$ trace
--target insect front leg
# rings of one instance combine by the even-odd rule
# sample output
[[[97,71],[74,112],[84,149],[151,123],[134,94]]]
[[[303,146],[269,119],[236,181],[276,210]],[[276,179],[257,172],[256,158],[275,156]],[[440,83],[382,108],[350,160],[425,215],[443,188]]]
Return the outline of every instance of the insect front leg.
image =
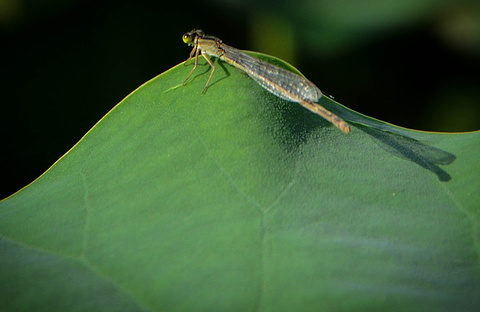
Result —
[[[196,68],[198,64],[198,60],[199,50],[197,47],[194,47],[194,48],[190,54],[190,57],[186,60],[184,64],[190,60],[193,57],[195,57],[195,61],[194,66],[186,78],[183,83],[183,85],[185,85],[192,74]],[[193,55],[194,53],[194,56]]]

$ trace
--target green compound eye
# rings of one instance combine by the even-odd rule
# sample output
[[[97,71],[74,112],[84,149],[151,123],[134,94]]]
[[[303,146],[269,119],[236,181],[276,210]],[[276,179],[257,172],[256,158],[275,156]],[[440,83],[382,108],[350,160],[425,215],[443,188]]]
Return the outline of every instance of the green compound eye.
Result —
[[[188,44],[192,42],[192,35],[188,34],[184,34],[183,37],[183,39],[184,43]]]

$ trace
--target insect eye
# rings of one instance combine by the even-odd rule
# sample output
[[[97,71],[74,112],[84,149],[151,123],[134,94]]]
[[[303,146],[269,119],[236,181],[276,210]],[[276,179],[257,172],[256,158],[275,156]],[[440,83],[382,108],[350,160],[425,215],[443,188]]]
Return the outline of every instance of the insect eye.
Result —
[[[187,44],[192,42],[192,35],[188,34],[185,34],[184,33],[183,38],[184,43],[188,43]]]

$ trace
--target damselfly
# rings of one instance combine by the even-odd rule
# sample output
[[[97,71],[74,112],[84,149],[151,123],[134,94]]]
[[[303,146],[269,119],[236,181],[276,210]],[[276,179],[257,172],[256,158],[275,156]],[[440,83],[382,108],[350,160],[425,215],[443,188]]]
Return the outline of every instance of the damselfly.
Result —
[[[205,93],[215,70],[215,66],[208,56],[216,57],[246,73],[250,77],[262,86],[266,90],[283,99],[298,103],[313,112],[323,117],[345,133],[350,132],[351,128],[345,121],[316,102],[322,97],[321,91],[311,82],[305,78],[292,72],[252,56],[225,44],[219,39],[212,36],[208,36],[201,30],[194,30],[183,35],[183,41],[187,44],[194,47],[187,60],[195,58],[195,63],[193,68],[183,83],[184,86],[198,65],[198,59],[200,52],[212,68],[212,70],[202,93]]]

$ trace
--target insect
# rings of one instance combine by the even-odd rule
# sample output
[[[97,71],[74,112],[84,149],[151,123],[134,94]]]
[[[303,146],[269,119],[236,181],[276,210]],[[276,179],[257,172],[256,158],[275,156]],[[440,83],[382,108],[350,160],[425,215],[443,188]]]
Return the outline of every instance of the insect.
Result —
[[[322,92],[312,82],[305,78],[292,72],[247,54],[236,48],[226,45],[219,38],[205,35],[204,31],[196,29],[186,33],[183,36],[183,41],[193,48],[186,62],[195,57],[194,66],[185,80],[183,84],[185,85],[197,66],[199,54],[203,56],[212,68],[210,75],[202,92],[205,93],[215,70],[215,66],[208,56],[216,57],[244,72],[255,81],[268,91],[281,98],[289,101],[298,103],[309,110],[323,117],[345,133],[349,133],[351,129],[349,125],[345,121],[316,102],[322,97]]]

